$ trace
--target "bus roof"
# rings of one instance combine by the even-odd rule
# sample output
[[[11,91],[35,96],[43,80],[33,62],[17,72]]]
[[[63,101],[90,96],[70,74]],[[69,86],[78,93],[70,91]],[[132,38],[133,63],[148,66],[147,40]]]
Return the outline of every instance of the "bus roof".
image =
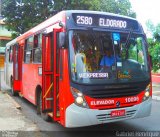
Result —
[[[15,42],[21,41],[21,40],[26,38],[32,35],[44,30],[46,28],[56,24],[57,23],[59,23],[61,21],[65,21],[65,14],[67,15],[71,15],[73,13],[89,14],[102,15],[106,15],[116,17],[118,17],[131,20],[137,21],[138,25],[139,24],[137,20],[133,18],[125,16],[112,13],[99,11],[82,10],[64,10],[66,11],[62,11],[53,16],[36,26],[26,32],[13,40],[8,43],[7,45],[11,45],[17,43]]]
[[[86,13],[93,14],[106,15],[118,17],[129,19],[133,20],[137,20],[136,19],[131,17],[117,14],[108,12],[99,11],[85,10],[66,10],[65,12],[70,14],[75,13]]]

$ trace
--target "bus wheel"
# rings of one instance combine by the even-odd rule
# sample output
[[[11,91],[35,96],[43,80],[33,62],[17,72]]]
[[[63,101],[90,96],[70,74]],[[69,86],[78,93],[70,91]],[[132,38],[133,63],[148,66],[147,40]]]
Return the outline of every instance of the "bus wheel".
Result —
[[[48,122],[51,121],[51,117],[46,113],[43,113],[42,110],[42,92],[39,92],[37,96],[37,114],[40,114],[43,119]]]
[[[17,96],[18,94],[18,93],[14,91],[13,86],[13,78],[11,77],[10,83],[11,87],[11,91],[10,89],[11,93],[12,96]]]

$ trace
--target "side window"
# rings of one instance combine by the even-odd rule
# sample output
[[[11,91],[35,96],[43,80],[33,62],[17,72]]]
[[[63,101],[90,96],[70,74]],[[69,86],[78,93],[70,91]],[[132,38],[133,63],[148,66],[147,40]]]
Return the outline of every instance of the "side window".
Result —
[[[33,37],[31,37],[27,39],[25,43],[24,57],[24,62],[27,63],[31,63],[33,58],[32,54],[33,50]]]
[[[13,62],[13,46],[10,46],[9,51],[9,61],[10,63]]]
[[[144,65],[144,61],[145,63],[144,58],[144,52],[145,50],[143,45],[145,45],[144,42],[144,40],[140,37],[138,38],[137,39],[137,51],[138,49],[137,54],[137,61],[142,65]]]
[[[136,38],[135,38],[133,43],[130,45],[129,52],[129,58],[134,60],[141,64],[144,64],[144,56],[143,51],[144,51],[143,47],[144,43],[143,45],[143,39],[140,37]]]
[[[10,49],[6,48],[5,53],[5,62],[9,62],[9,50]]]
[[[41,63],[42,61],[42,34],[38,34],[40,35],[36,35],[34,38],[34,42],[33,53],[33,62],[36,63]]]

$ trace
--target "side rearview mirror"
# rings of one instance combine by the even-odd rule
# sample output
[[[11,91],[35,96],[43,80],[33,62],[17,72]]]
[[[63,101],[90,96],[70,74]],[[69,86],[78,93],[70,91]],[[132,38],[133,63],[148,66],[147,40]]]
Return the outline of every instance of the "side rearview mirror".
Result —
[[[58,36],[59,40],[58,38],[59,48],[64,48],[65,46],[66,37],[66,33],[64,32],[60,32],[59,34],[59,38]]]
[[[151,68],[153,67],[152,57],[153,56],[149,55]]]

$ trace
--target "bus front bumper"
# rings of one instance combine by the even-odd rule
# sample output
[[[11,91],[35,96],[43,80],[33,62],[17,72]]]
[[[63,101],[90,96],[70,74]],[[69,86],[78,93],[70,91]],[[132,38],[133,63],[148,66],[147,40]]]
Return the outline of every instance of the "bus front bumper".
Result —
[[[145,117],[150,115],[151,109],[151,102],[152,98],[150,97],[149,99],[145,101],[140,104],[130,107],[105,110],[90,109],[86,108],[78,107],[77,105],[73,104],[70,105],[66,110],[66,122],[65,126],[68,127],[80,127],[94,125],[107,123],[119,121],[129,119]],[[126,114],[125,116],[115,117],[110,117],[111,111],[116,110],[124,110],[125,108]]]

